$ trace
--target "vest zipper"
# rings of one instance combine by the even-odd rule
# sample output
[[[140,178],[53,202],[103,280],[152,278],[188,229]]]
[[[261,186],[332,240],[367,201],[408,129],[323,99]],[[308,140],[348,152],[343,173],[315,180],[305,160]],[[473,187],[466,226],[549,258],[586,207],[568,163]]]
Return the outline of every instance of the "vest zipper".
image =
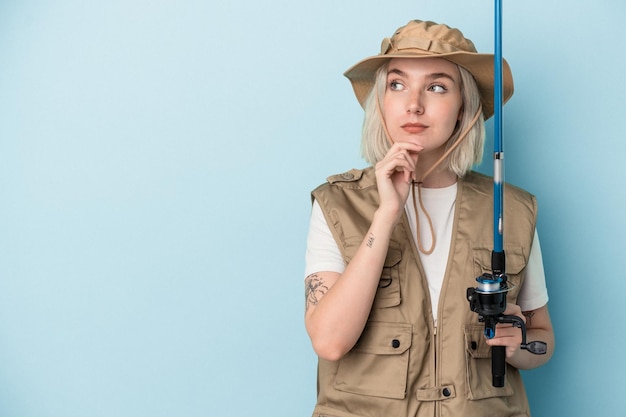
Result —
[[[438,331],[437,325],[435,320],[433,323],[433,352],[434,359],[433,363],[434,373],[435,377],[434,386],[437,387],[439,382],[438,371],[438,350],[437,329]],[[434,407],[434,417],[439,416],[439,407],[438,402],[435,402]]]

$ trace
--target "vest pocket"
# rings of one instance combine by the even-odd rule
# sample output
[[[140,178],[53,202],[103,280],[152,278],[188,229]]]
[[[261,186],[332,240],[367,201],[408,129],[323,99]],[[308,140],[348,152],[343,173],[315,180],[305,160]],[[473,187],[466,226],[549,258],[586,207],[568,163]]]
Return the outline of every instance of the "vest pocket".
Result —
[[[369,322],[366,326],[359,340],[353,349],[340,360],[334,384],[334,388],[340,391],[371,396],[399,399],[405,398],[406,392],[409,356],[409,350],[412,338],[412,325],[403,323]]]
[[[505,245],[504,249],[505,255],[505,265],[508,284],[512,289],[508,292],[507,297],[509,301],[517,299],[522,281],[522,276],[528,260],[528,255],[525,255],[521,246],[513,245]],[[492,243],[488,244],[472,243],[472,252],[474,263],[474,272],[476,278],[484,273],[491,273],[491,256],[493,247]]]
[[[400,267],[402,256],[402,252],[398,243],[392,241],[389,246],[382,270],[372,308],[385,308],[397,306],[401,303]],[[357,251],[362,242],[363,237],[345,238],[344,245],[347,252],[353,254]],[[351,256],[345,258],[347,264],[352,260]]]
[[[491,348],[486,342],[484,335],[484,325],[480,325],[464,325],[464,331],[466,350],[466,381],[468,388],[468,399],[475,400],[494,397],[509,396],[513,394],[510,382],[508,378],[508,373],[512,368],[507,364],[504,387],[492,387]]]
[[[401,251],[397,248],[390,246],[382,270],[376,295],[373,304],[373,308],[383,308],[396,306],[400,304],[401,300],[400,276],[399,269],[401,258]]]

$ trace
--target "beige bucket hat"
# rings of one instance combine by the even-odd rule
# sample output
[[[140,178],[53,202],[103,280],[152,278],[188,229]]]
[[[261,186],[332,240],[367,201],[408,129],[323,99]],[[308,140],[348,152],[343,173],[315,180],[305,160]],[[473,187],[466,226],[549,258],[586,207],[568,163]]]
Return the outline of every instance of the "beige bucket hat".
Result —
[[[362,107],[374,84],[376,71],[384,64],[393,58],[430,58],[434,57],[443,58],[459,65],[471,73],[476,81],[480,93],[484,119],[491,117],[494,111],[494,55],[478,53],[472,41],[464,37],[462,32],[449,26],[428,21],[414,20],[398,29],[391,38],[385,38],[382,42],[380,54],[364,59],[347,70],[344,74],[351,82],[356,96]],[[503,60],[502,72],[503,94],[503,102],[507,101],[513,94],[514,89],[511,71],[507,62]]]

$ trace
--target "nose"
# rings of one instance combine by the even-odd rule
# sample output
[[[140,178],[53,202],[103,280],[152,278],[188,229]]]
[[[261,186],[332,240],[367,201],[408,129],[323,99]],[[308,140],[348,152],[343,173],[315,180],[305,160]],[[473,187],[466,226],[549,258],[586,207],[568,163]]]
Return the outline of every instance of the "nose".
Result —
[[[416,92],[409,95],[409,99],[407,107],[407,113],[411,113],[422,114],[424,113],[423,101],[420,92]]]

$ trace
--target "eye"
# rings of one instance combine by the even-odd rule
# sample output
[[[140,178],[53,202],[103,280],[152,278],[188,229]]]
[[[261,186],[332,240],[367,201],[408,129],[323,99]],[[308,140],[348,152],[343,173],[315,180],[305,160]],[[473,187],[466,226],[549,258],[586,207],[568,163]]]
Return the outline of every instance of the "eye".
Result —
[[[434,92],[437,93],[444,93],[448,91],[448,90],[445,85],[439,84],[434,84],[429,87],[429,90]]]
[[[397,81],[393,80],[395,81],[390,81],[388,85],[389,85],[389,89],[393,91],[400,91],[404,89],[406,87],[401,82]]]

